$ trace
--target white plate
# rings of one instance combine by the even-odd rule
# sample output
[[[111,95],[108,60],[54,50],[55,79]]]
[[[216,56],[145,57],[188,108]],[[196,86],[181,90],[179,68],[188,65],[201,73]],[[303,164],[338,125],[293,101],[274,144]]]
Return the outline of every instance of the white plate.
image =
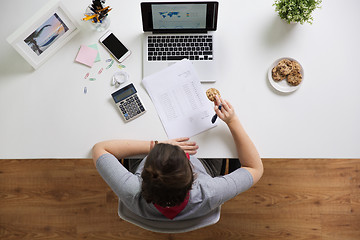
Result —
[[[304,80],[304,70],[301,64],[296,60],[292,58],[288,57],[284,57],[278,59],[272,63],[268,71],[268,79],[271,85],[277,90],[281,92],[288,93],[292,92],[298,89],[302,84]],[[298,62],[300,64],[301,68],[300,72],[302,76],[302,80],[300,84],[296,86],[293,86],[288,83],[286,79],[279,81],[274,81],[272,77],[272,70],[279,62],[279,61],[283,59],[287,59],[289,60]]]

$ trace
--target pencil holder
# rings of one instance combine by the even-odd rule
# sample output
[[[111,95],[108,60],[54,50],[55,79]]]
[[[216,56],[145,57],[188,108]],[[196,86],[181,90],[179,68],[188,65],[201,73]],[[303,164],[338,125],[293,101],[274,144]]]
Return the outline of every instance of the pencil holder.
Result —
[[[110,25],[110,20],[109,16],[105,16],[100,20],[94,19],[96,18],[87,21],[93,30],[100,31],[98,32],[106,30]],[[85,11],[85,16],[91,16],[95,14],[91,11],[90,6],[88,6]]]

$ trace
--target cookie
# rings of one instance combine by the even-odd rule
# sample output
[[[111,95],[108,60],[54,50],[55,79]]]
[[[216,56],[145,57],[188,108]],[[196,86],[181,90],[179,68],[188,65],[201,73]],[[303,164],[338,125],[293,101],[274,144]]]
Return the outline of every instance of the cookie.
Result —
[[[213,88],[211,88],[206,91],[206,95],[210,101],[214,102],[216,100],[216,96],[217,96],[221,97],[220,93],[217,89]]]
[[[297,71],[300,72],[301,71],[301,67],[299,63],[295,61],[292,61],[292,69]]]
[[[274,81],[280,81],[286,78],[286,75],[281,74],[277,67],[274,67],[272,70],[272,76]]]
[[[281,59],[283,60],[280,60],[277,66],[278,71],[283,75],[289,75],[291,71],[293,68],[293,64],[291,60],[285,59]]]
[[[272,69],[272,77],[274,81],[278,82],[284,79],[286,79],[287,83],[291,86],[298,86],[302,81],[303,77],[301,73],[302,69],[300,65],[297,61],[293,60],[285,59],[285,58],[280,60],[276,66]]]
[[[302,81],[302,77],[301,73],[295,70],[291,72],[287,77],[287,81],[290,85],[294,86],[298,86],[301,82]]]

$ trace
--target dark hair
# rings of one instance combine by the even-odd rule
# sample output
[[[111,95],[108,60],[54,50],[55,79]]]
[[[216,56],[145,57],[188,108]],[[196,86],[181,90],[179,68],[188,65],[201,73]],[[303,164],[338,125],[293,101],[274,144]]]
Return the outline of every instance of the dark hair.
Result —
[[[188,191],[190,190],[194,179],[193,172],[190,163],[184,151],[180,147],[168,144],[157,144],[150,152],[146,160],[141,176],[143,180],[142,183],[142,196],[148,203],[152,202],[162,207],[172,207],[180,204],[184,201]]]

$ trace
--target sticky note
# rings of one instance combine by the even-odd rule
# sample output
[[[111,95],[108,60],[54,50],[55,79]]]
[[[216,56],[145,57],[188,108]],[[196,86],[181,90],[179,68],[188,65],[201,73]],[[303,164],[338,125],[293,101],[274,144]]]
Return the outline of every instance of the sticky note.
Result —
[[[98,51],[97,58],[96,56],[95,62],[101,61],[100,55],[98,49],[97,44],[91,44],[93,45],[88,45],[88,47],[92,48]]]
[[[94,49],[84,45],[81,45],[81,46],[77,55],[75,61],[81,63],[90,67],[92,67],[97,56],[98,52],[98,51]]]

